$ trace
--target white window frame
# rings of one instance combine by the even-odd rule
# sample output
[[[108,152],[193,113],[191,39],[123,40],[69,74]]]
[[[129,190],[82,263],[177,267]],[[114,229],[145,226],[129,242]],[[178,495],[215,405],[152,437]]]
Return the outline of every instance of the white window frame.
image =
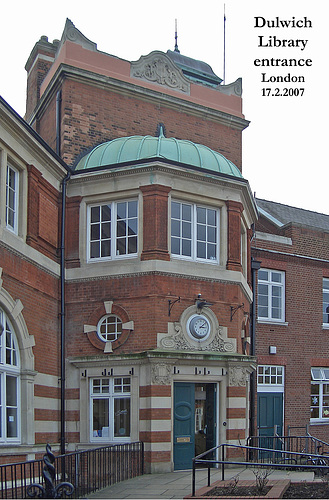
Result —
[[[283,271],[273,269],[261,268],[258,273],[258,322],[285,323],[285,272]],[[274,317],[273,312],[273,300],[275,297],[273,293],[274,286],[280,288],[281,292],[281,316],[278,318]],[[264,285],[267,286],[267,295],[268,299],[267,310],[267,316],[260,316],[260,285]],[[274,281],[272,277],[273,273],[281,275],[281,282]],[[266,280],[260,278],[260,274],[262,271],[268,273],[268,279]]]
[[[329,278],[323,278],[323,328],[325,329],[329,329],[329,312],[326,312],[327,308],[329,308],[329,298],[327,298],[329,295]]]
[[[212,264],[219,264],[220,252],[220,210],[216,207],[182,201],[177,199],[173,199],[171,200],[170,234],[170,238],[171,254],[172,258],[193,261],[202,262]],[[216,240],[215,244],[216,252],[216,258],[205,258],[197,257],[197,228],[198,224],[197,219],[197,208],[215,211],[216,217],[216,226],[209,225],[211,227],[215,227],[215,234]],[[183,220],[182,218],[178,219],[174,218],[172,212],[172,203],[177,203],[181,205],[185,205],[191,207],[191,238],[184,238],[182,232],[182,226]],[[185,239],[191,242],[191,255],[184,255],[182,252],[182,247],[181,242]],[[172,234],[172,222],[175,220],[180,221],[181,225],[180,234],[179,236]],[[173,253],[172,244],[173,237],[180,241],[180,253]],[[214,243],[210,241],[200,240],[202,243],[206,242],[212,244]],[[205,224],[207,228],[208,224]]]
[[[139,219],[139,205],[138,200],[134,198],[135,199],[127,199],[105,202],[90,204],[87,208],[87,262],[98,262],[118,259],[135,258],[138,254],[139,237],[138,233]],[[137,241],[137,248],[136,252],[131,253],[117,254],[117,241],[121,238],[117,234],[117,208],[120,203],[136,202],[137,206],[137,216],[131,219],[136,219],[137,225],[137,231],[136,235]],[[92,242],[91,237],[91,212],[93,208],[105,206],[109,206],[111,211],[110,230],[110,255],[95,257],[91,257],[91,246]],[[97,241],[102,242],[101,238]],[[130,238],[127,235],[126,238]]]
[[[285,374],[284,370],[284,366],[280,365],[259,365],[257,368],[257,392],[284,392],[284,386],[285,380],[284,378]]]
[[[2,335],[0,337],[0,392],[0,415],[1,419],[0,430],[0,444],[19,444],[21,441],[21,401],[20,378],[20,359],[17,339],[11,324],[5,312],[0,307],[0,324],[3,331]],[[13,437],[7,437],[7,409],[11,408],[16,410],[16,423],[17,435]],[[7,386],[6,382],[8,377],[16,378],[16,403],[12,404],[8,403],[7,396]],[[7,335],[10,342],[7,346]],[[10,359],[8,363],[7,355],[9,355]],[[10,418],[14,418],[14,414],[8,417]],[[17,360],[14,364],[13,357]]]
[[[131,387],[132,379],[128,376],[116,376],[112,377],[96,377],[90,378],[90,442],[102,442],[125,443],[131,442],[132,428],[132,408]],[[129,436],[114,436],[114,401],[117,399],[127,399],[128,397],[130,401],[130,423]],[[93,399],[102,399],[108,401],[109,409],[108,408],[109,420],[109,426],[107,435],[96,436],[93,427]],[[108,392],[102,392],[96,393],[93,389],[93,382],[100,379],[100,387],[106,388],[108,384]],[[123,382],[129,380],[129,392],[127,391],[116,392],[114,387],[120,387],[114,383],[120,379],[122,381],[121,386],[123,390],[128,385]]]
[[[97,334],[100,339],[104,342],[114,342],[119,338],[122,333],[122,326],[123,324],[120,317],[116,315],[111,313],[104,316],[99,320],[97,327]],[[105,322],[105,332],[103,333],[101,332],[101,328]],[[109,339],[110,336],[115,338]],[[110,328],[112,324],[114,328]],[[111,320],[113,321],[108,321]]]
[[[322,416],[324,404],[324,396],[329,397],[329,393],[324,395],[324,385],[329,385],[329,367],[311,367],[311,385],[319,385],[319,417],[313,418],[311,416],[310,421],[312,423],[321,422],[325,423],[329,423],[329,404],[327,405],[328,409],[328,417],[324,417]],[[314,396],[311,392],[311,403],[310,407],[312,407],[312,400]]]
[[[11,165],[12,164],[7,163],[6,174],[6,228],[15,233],[16,235],[18,232],[18,221],[19,187],[19,171]],[[9,170],[14,174],[15,182],[15,189],[13,190],[9,184]],[[13,192],[14,199],[13,204],[9,204],[9,191]],[[9,211],[11,211],[13,215],[13,224],[9,224]]]

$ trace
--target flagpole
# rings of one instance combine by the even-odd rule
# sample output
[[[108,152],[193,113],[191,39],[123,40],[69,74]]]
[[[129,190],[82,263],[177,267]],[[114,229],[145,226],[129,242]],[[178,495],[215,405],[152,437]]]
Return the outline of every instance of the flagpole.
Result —
[[[223,64],[223,84],[225,84],[225,79],[226,61],[225,59],[226,55],[226,23],[225,6],[225,2],[224,4],[224,47]]]

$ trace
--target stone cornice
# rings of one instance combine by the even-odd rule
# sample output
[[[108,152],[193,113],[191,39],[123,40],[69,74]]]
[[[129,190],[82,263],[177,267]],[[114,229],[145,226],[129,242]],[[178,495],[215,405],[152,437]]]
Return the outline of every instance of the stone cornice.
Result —
[[[86,70],[63,64],[61,64],[57,70],[49,84],[47,91],[41,97],[39,104],[31,118],[30,122],[33,123],[35,119],[39,119],[42,116],[45,105],[55,94],[61,83],[65,78],[84,83],[90,82],[93,86],[101,88],[108,87],[114,92],[155,103],[158,105],[164,105],[172,109],[178,110],[180,113],[184,112],[194,116],[202,117],[207,116],[207,119],[229,126],[234,129],[243,130],[248,126],[250,122],[240,117],[193,102],[184,99],[179,96],[174,96],[161,92],[161,88],[158,90],[142,87],[136,81],[136,85],[106,76],[94,73]]]

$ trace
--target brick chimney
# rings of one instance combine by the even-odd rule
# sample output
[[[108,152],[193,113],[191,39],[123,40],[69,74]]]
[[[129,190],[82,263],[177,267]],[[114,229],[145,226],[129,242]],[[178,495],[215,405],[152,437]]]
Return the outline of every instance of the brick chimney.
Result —
[[[29,122],[37,105],[38,105],[40,98],[40,88],[43,81],[54,61],[57,48],[59,44],[59,40],[54,40],[52,43],[48,42],[48,36],[42,36],[38,42],[37,42],[32,50],[25,67],[27,74],[27,87],[26,110],[25,119]]]

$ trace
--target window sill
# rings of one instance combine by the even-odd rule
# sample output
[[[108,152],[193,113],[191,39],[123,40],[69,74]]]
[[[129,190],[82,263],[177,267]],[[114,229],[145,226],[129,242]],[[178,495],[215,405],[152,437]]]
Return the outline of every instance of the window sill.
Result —
[[[267,324],[279,326],[288,326],[288,322],[280,321],[274,321],[262,319],[257,319],[257,323],[260,324]]]
[[[310,419],[310,425],[323,425],[327,424],[328,426],[329,422],[329,419],[324,420],[322,419],[317,419],[319,420],[314,419]]]
[[[171,257],[172,258],[170,259],[183,261],[191,263],[197,263],[215,265],[219,265],[219,261],[216,259],[199,259],[193,258],[186,256],[182,256],[175,254],[170,254]]]
[[[322,329],[325,330],[329,330],[329,324],[327,323],[323,323],[322,325]]]

